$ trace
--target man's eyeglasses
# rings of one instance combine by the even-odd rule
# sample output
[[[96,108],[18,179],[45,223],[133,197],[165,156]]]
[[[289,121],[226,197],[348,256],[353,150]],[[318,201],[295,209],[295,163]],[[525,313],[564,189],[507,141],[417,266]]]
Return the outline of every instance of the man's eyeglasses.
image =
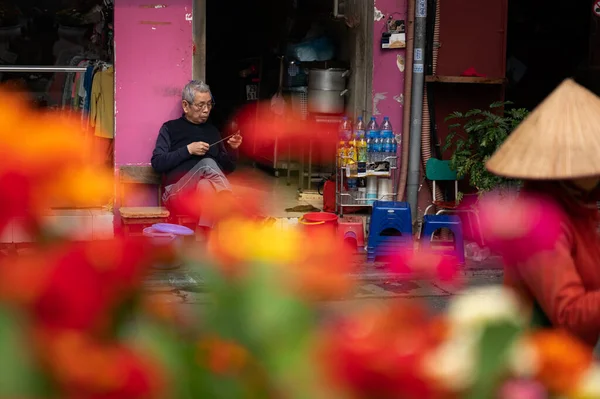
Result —
[[[207,110],[211,110],[214,105],[214,102],[211,102],[207,103],[193,103],[189,105],[191,105],[195,108],[199,110],[203,110],[205,107]]]

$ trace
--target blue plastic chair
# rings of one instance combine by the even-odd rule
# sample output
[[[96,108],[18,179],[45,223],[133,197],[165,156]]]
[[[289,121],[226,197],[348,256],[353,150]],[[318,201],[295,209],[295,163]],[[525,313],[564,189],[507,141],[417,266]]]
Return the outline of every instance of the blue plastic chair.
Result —
[[[374,201],[373,208],[369,228],[369,234],[367,252],[367,261],[374,261],[376,257],[390,255],[395,251],[405,246],[413,245],[413,237],[412,218],[409,204],[405,202],[387,201]],[[391,235],[386,233],[393,233]]]
[[[423,221],[422,234],[420,240],[422,249],[430,249],[431,247],[433,234],[438,230],[444,228],[448,229],[453,233],[454,239],[454,247],[451,253],[456,257],[460,264],[465,264],[465,250],[462,223],[459,217],[455,215],[425,215]]]

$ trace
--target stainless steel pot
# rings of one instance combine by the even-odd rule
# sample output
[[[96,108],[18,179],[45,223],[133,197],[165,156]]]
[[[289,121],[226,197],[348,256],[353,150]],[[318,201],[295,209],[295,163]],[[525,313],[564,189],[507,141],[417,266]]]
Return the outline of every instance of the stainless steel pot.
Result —
[[[346,78],[350,75],[350,71],[345,69],[332,68],[328,69],[311,69],[309,72],[309,81],[308,85],[309,89],[318,90],[326,90],[343,91],[346,87]]]
[[[308,109],[311,113],[334,114],[340,114],[345,112],[345,96],[349,90],[320,90],[308,89]]]

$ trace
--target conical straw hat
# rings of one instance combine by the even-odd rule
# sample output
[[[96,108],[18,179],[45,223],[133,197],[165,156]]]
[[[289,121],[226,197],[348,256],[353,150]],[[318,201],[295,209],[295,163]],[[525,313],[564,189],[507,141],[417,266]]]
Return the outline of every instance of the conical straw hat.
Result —
[[[568,78],[550,94],[512,133],[486,164],[486,168],[494,174],[511,178],[537,180],[556,180],[600,176],[600,98]]]

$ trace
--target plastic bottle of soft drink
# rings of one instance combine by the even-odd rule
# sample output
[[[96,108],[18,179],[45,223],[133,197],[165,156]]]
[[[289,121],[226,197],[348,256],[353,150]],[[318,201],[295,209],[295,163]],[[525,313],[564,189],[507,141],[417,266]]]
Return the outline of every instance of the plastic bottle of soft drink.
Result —
[[[382,161],[387,161],[387,162],[391,161],[387,158],[390,156],[392,148],[391,149],[391,145],[392,147],[391,140],[393,140],[387,137],[381,139],[382,141],[382,148],[381,155]]]
[[[365,129],[364,122],[362,117],[358,117],[358,118],[355,130],[355,134],[357,157],[357,161],[367,163],[367,143],[365,137]]]
[[[355,144],[357,156],[357,172],[360,177],[366,174],[367,154],[367,148],[365,126],[362,116],[359,116],[354,130],[355,136]]]
[[[340,140],[343,140],[347,142],[351,140],[352,136],[352,123],[350,119],[346,116],[344,116],[342,122],[340,126],[339,131]]]
[[[381,136],[383,140],[382,147],[382,157],[381,155],[382,160],[388,158],[387,161],[391,163],[393,162],[393,159],[389,159],[389,157],[394,156],[393,149],[393,144],[394,138],[393,129],[389,117],[385,116],[381,126]]]
[[[337,149],[338,157],[338,167],[342,167],[346,166],[347,162],[346,158],[348,154],[347,146],[346,142],[342,138],[338,143],[338,151]]]
[[[338,166],[342,167],[346,166],[347,162],[348,150],[348,143],[350,139],[352,132],[351,123],[348,117],[344,116],[339,128],[338,156]]]
[[[359,138],[361,137],[365,137],[365,124],[362,116],[357,117],[357,121],[354,132],[355,132],[355,137]]]
[[[344,116],[340,125],[339,133],[340,139],[340,146],[344,141],[344,148],[343,153],[345,157],[343,159],[342,166],[346,166],[356,162],[356,148],[354,140],[352,136],[352,121],[346,116]],[[342,151],[338,150],[339,155]]]
[[[379,162],[383,160],[383,154],[382,156],[383,148],[383,142],[384,138],[377,137],[373,139],[372,162]]]
[[[379,137],[379,127],[377,124],[377,117],[372,116],[367,127],[367,152],[368,162],[375,162],[373,155],[373,146],[375,143],[375,138]]]
[[[373,155],[374,149],[373,147],[375,139],[379,137],[379,127],[376,120],[376,117],[372,116],[367,126],[367,142],[368,162],[375,162]]]
[[[393,136],[393,129],[389,119],[389,117],[385,116],[381,126],[381,137],[384,138],[392,138]]]

